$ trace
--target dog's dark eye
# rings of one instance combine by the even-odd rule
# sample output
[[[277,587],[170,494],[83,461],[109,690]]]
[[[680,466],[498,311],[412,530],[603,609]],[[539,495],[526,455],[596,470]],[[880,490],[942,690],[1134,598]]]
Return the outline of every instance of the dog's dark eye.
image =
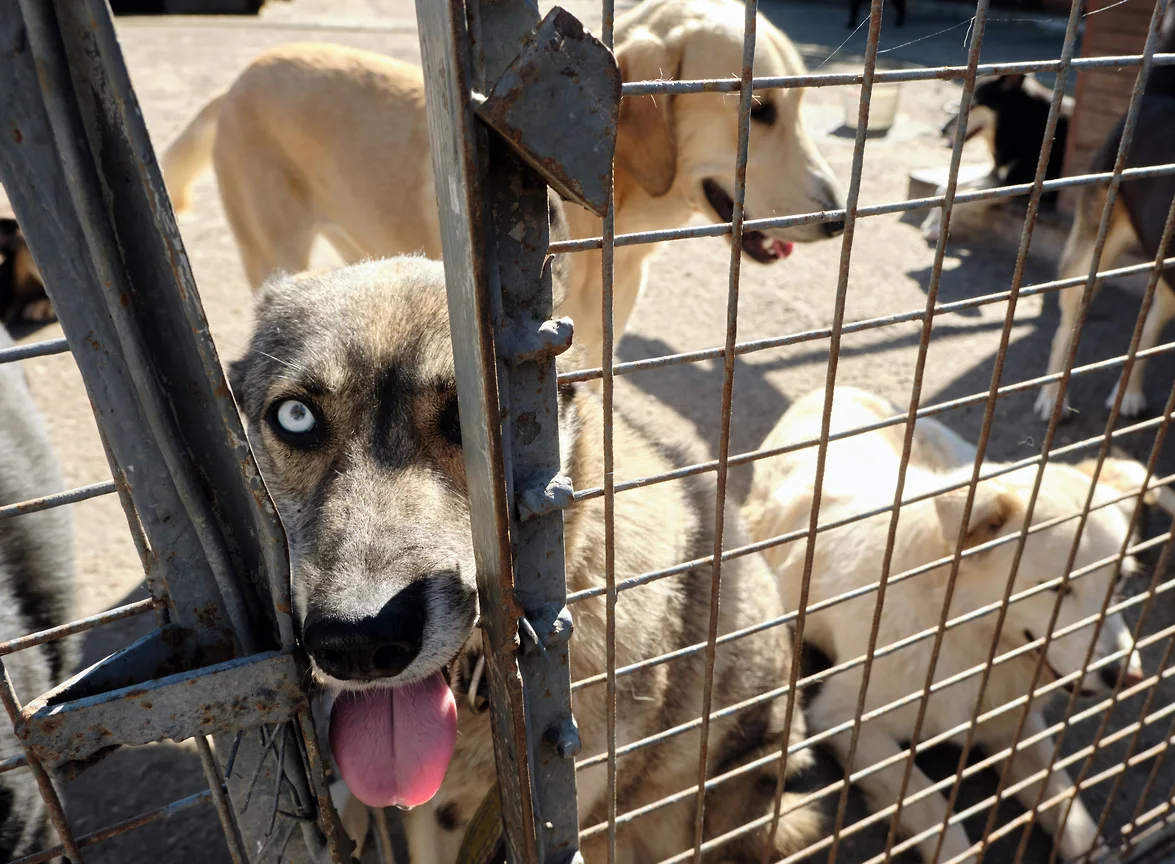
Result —
[[[440,432],[451,445],[458,447],[462,444],[460,420],[457,401],[454,397],[447,404],[440,418]]]
[[[776,109],[773,102],[755,96],[751,109],[750,116],[753,121],[769,127],[775,123],[776,117]]]
[[[1073,588],[1069,585],[1065,585],[1063,592],[1061,584],[1050,586],[1048,590],[1054,593],[1062,594],[1062,596],[1071,596],[1074,592]]]
[[[275,403],[269,414],[269,422],[276,435],[286,443],[294,447],[307,448],[313,447],[320,443],[322,435],[322,425],[314,409],[306,402],[296,399],[284,399]]]

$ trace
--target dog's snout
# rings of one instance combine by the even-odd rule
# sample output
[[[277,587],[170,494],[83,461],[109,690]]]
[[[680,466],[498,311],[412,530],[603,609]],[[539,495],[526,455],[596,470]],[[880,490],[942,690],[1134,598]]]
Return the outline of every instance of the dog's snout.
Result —
[[[844,230],[844,220],[842,219],[837,220],[824,223],[824,231],[828,237],[835,237],[841,235]]]
[[[303,632],[304,647],[325,673],[340,680],[373,680],[394,678],[408,668],[420,652],[423,640],[426,612],[423,582],[418,581],[398,593],[373,615],[351,616],[341,613],[312,611],[307,617]]]

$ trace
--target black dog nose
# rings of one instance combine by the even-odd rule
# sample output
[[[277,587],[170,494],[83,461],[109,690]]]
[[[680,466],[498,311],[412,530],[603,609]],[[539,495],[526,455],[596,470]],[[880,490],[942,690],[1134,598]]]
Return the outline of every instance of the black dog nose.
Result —
[[[422,645],[426,614],[424,582],[415,582],[392,598],[374,615],[349,616],[342,612],[312,610],[307,617],[303,632],[303,642],[306,650],[326,674],[341,680],[373,680],[395,677],[405,670],[419,654]]]
[[[1115,662],[1102,667],[1099,671],[1099,677],[1107,689],[1113,690],[1117,683],[1121,670],[1121,664]]]
[[[834,237],[841,235],[844,230],[844,219],[827,222],[824,223],[824,229],[827,236]]]

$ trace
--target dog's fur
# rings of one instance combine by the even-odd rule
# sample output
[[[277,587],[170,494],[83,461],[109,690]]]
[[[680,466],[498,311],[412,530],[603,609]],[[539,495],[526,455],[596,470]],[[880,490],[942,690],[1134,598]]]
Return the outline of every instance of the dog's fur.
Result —
[[[188,207],[191,183],[211,157],[226,213],[240,249],[248,278],[255,288],[275,269],[298,272],[307,268],[313,239],[322,233],[346,261],[416,252],[439,259],[441,247],[421,69],[376,54],[329,45],[284,45],[257,58],[227,91],[208,103],[160,160],[176,211]],[[737,143],[737,99],[726,93],[632,97],[622,100],[615,164],[616,232],[625,233],[682,226],[699,212],[712,220],[728,221]],[[744,5],[733,0],[648,0],[616,18],[616,54],[624,80],[722,78],[741,68]],[[750,140],[745,214],[750,219],[843,207],[834,175],[802,127],[799,89],[757,91]],[[601,358],[601,253],[597,250],[575,254],[567,299],[560,312],[573,318],[585,362],[597,365]],[[647,262],[657,246],[643,244],[615,249],[613,315],[617,336],[622,333],[645,281]],[[804,63],[788,37],[760,15],[755,60],[756,76],[804,74]],[[807,243],[840,233],[841,222],[770,230],[771,238]],[[578,206],[567,207],[572,237],[601,236],[601,221]],[[773,241],[759,232],[744,233],[745,252],[762,256]]]
[[[46,293],[40,273],[15,219],[0,216],[0,319],[5,325],[20,321],[27,322],[45,322],[53,320],[55,316],[51,302]]]
[[[1112,210],[1098,270],[1111,269],[1118,258],[1136,243],[1150,260],[1157,256],[1164,226],[1175,194],[1175,177],[1167,176],[1122,182]],[[1132,168],[1175,162],[1175,68],[1168,66],[1154,67],[1147,79],[1125,167]],[[1094,264],[1093,255],[1108,188],[1107,184],[1081,186],[1074,219],[1058,268],[1058,280],[1088,276]],[[1138,345],[1140,352],[1155,346],[1165,326],[1175,314],[1175,283],[1169,270],[1159,279]],[[1059,291],[1061,318],[1051,346],[1048,370],[1050,374],[1062,371],[1081,304],[1083,285]],[[1120,407],[1120,415],[1133,418],[1147,409],[1143,387],[1146,358],[1136,359]],[[1125,116],[1109,134],[1094,158],[1089,171],[1096,173],[1112,171],[1124,130]],[[1175,52],[1175,6],[1169,6],[1157,41],[1156,52]],[[1038,416],[1047,420],[1053,411],[1059,387],[1057,383],[1043,385],[1035,405]],[[1110,408],[1118,394],[1120,380],[1105,402]],[[1175,256],[1175,240],[1164,249],[1164,257]],[[1068,397],[1061,416],[1068,414]]]
[[[964,124],[966,140],[983,133],[994,163],[989,174],[970,182],[958,184],[957,191],[977,191],[1033,182],[1042,149],[1053,92],[1030,74],[1011,74],[987,78],[976,86],[969,111]],[[1045,174],[1045,180],[1058,179],[1062,173],[1069,123],[1075,103],[1072,97],[1064,96],[1062,102],[1053,143]],[[989,199],[956,206],[955,214],[974,220],[999,202]],[[941,228],[941,209],[935,207],[923,222],[922,231],[928,241],[937,242]],[[942,132],[952,147],[962,119],[957,114],[944,125]],[[1041,199],[1042,210],[1056,209],[1057,192],[1045,192]],[[1028,199],[1020,198],[1009,201],[1023,204]],[[944,194],[946,187],[940,187],[936,194]]]
[[[821,524],[893,504],[904,431],[900,424],[830,443],[820,509]],[[815,446],[757,463],[744,517],[753,542],[808,526],[813,497]],[[891,517],[889,512],[818,534],[808,602],[815,603],[878,581]],[[893,550],[891,577],[952,554],[958,536],[967,488],[903,506]],[[926,418],[918,421],[903,497],[907,499],[970,479],[975,449],[940,423]],[[942,566],[889,586],[880,623],[878,648],[938,625],[950,567]],[[1020,532],[1036,466],[980,482],[976,491],[966,547]],[[808,615],[804,639],[839,664],[866,654],[876,594],[869,594]],[[1005,590],[1015,543],[1007,543],[961,560],[950,616],[954,618],[999,600]],[[865,710],[872,710],[918,691],[929,669],[931,640],[924,640],[875,660]],[[1060,576],[1077,528],[1072,520],[1029,536],[1013,589],[1018,593]],[[1048,464],[1034,512],[1034,524],[1080,512],[1089,489],[1091,465]],[[896,754],[910,737],[918,708],[916,701],[862,724],[852,770],[856,772]],[[984,663],[993,634],[994,614],[946,631],[934,676],[938,682]],[[1118,553],[1128,531],[1132,498],[1090,512],[1074,569]],[[818,730],[853,719],[863,672],[859,666],[829,679],[807,707],[808,721]],[[1002,630],[1000,654],[1043,636],[1056,598],[1055,588],[1011,604]],[[924,740],[968,721],[978,691],[979,675],[934,693],[925,714]],[[1111,566],[1071,580],[1057,620],[1057,631],[1097,612],[1118,572]],[[848,386],[835,389],[831,431],[846,431],[903,413],[883,399]],[[825,397],[822,389],[795,402],[762,445],[771,449],[817,436]],[[993,667],[982,705],[986,712],[1026,694],[1038,654],[1033,651]],[[1040,684],[1079,670],[1090,644],[1091,627],[1052,640]],[[1126,682],[1138,682],[1142,668],[1121,614],[1108,617],[1096,642],[1095,661],[1120,651],[1128,658]],[[797,606],[805,554],[803,542],[773,548],[766,554],[783,584],[786,608]],[[1112,459],[1101,476],[1093,506],[1137,490],[1146,473],[1136,461]],[[1084,851],[1094,840],[1096,825],[1077,798],[1057,841],[1065,857]],[[945,814],[945,797],[936,793],[902,809],[901,828],[909,836],[940,824]],[[859,781],[874,808],[895,803],[903,768],[901,762]],[[1007,712],[978,727],[976,741],[992,753],[1009,746],[1019,711]],[[1048,765],[1053,747],[1045,739],[1017,751],[1009,782],[1018,782]],[[1084,676],[1083,689],[1105,694],[1121,669],[1118,662]],[[943,840],[943,860],[965,853],[970,844],[962,825],[954,825]],[[1034,703],[1023,732],[1026,738],[1044,730],[1043,697]],[[1048,798],[1073,787],[1064,770],[1054,771],[1049,780]],[[1041,812],[1042,825],[1057,836],[1061,807]],[[931,782],[914,767],[907,795],[926,788]],[[843,763],[850,744],[846,733],[830,742]],[[918,846],[929,861],[938,838],[935,834]],[[1038,788],[1031,785],[1016,795],[1030,807]]]
[[[231,366],[231,381],[264,477],[286,527],[291,551],[296,618],[336,616],[360,623],[411,590],[426,621],[421,651],[401,675],[377,685],[405,684],[448,666],[455,692],[468,692],[482,642],[472,629],[477,609],[476,582],[442,265],[421,257],[404,257],[268,281],[258,296],[256,329],[247,355]],[[703,481],[629,491],[615,497],[616,575],[624,578],[711,554],[714,497]],[[489,717],[476,690],[459,702],[457,751],[434,801],[405,815],[413,862],[452,862],[466,824],[495,780]],[[711,569],[704,568],[624,593],[617,604],[617,664],[624,665],[706,640]],[[703,657],[697,654],[620,679],[618,743],[622,745],[698,717],[702,701]],[[781,626],[718,650],[714,708],[777,688],[790,666],[791,634]],[[699,737],[691,732],[620,759],[617,803],[622,813],[695,783]],[[798,711],[788,735],[784,728],[782,699],[715,722],[710,733],[710,776],[802,739],[805,725]],[[561,387],[559,425],[563,471],[581,489],[602,483],[602,405],[588,388]],[[778,587],[763,561],[751,555],[724,564],[719,631],[728,632],[783,613]],[[647,863],[682,851],[692,844],[693,799],[644,817],[619,831],[619,861]],[[596,498],[566,512],[564,531],[568,591],[604,584],[602,500]],[[712,838],[771,811],[776,764],[719,787],[707,800],[705,835]],[[571,672],[574,681],[605,671],[605,599],[598,597],[576,604]],[[617,416],[614,429],[616,476],[635,477],[667,471],[673,464],[656,443]],[[273,427],[275,406],[292,397],[312,406],[325,438],[311,450],[285,444]],[[586,757],[606,750],[606,693],[601,685],[577,691],[574,705]],[[581,824],[588,826],[605,817],[606,768],[601,765],[578,774]],[[783,819],[772,846],[772,857],[799,849],[815,836],[819,819],[803,808]],[[755,863],[765,851],[766,829],[725,844],[707,860]],[[312,644],[307,644],[318,682],[331,692],[370,685],[326,676]],[[588,860],[602,860],[598,835],[584,852]],[[737,543],[738,522],[727,521],[728,544]],[[796,772],[810,759],[803,753],[788,760]]]
[[[73,526],[67,508],[56,508],[0,521],[0,642],[69,622],[74,601]],[[13,503],[62,489],[62,482],[47,432],[18,363],[0,364],[0,503]],[[16,858],[51,846],[47,813],[32,774],[24,770],[0,774],[0,860]],[[43,694],[72,670],[77,658],[72,639],[29,648],[4,657],[4,664],[18,695],[24,702]],[[0,734],[0,759],[12,758],[22,752],[11,729]],[[0,349],[14,345],[6,330],[0,327]]]

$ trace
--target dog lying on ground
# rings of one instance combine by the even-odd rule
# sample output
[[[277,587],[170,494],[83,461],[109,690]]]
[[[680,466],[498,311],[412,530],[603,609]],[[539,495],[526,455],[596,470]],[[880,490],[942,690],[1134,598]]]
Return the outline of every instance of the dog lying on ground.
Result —
[[[831,442],[827,458],[819,520],[825,524],[893,503],[904,429],[899,425]],[[757,463],[743,519],[754,542],[809,526],[817,450],[814,446]],[[1076,519],[1029,535],[1015,583],[1014,594],[1047,583],[1049,589],[1010,605],[1003,628],[999,655],[1042,639],[1059,589],[1058,579],[1074,538]],[[812,604],[878,581],[891,517],[889,512],[818,534],[808,602]],[[891,577],[954,553],[967,487],[903,506],[893,549]],[[1138,462],[1108,459],[1097,489],[1091,511],[1073,569],[1117,555],[1126,536],[1134,499],[1107,504],[1140,486],[1146,472]],[[941,424],[926,418],[918,421],[903,497],[907,499],[970,480],[975,449]],[[938,625],[950,566],[942,566],[889,586],[876,644],[879,648]],[[966,548],[1020,533],[1036,466],[979,482],[966,535]],[[866,654],[876,594],[868,594],[808,615],[804,639],[838,664]],[[951,619],[1000,600],[1005,590],[1015,543],[1005,543],[961,560],[951,610]],[[932,641],[927,639],[875,659],[865,708],[869,712],[919,690],[928,672]],[[1107,694],[1122,670],[1128,685],[1141,679],[1141,662],[1120,613],[1106,618],[1096,644],[1094,659],[1118,658],[1083,677],[1082,693]],[[1093,461],[1077,466],[1048,463],[1034,513],[1034,524],[1081,512],[1089,488]],[[863,723],[851,771],[857,772],[896,754],[911,737],[918,706],[916,701]],[[985,663],[993,634],[994,614],[947,630],[936,666],[936,682]],[[805,709],[814,728],[827,729],[854,718],[862,672],[859,666],[828,679]],[[1066,586],[1055,633],[1097,613],[1119,569],[1109,564],[1073,580]],[[980,679],[975,675],[933,694],[926,711],[922,741],[969,721]],[[837,387],[833,396],[832,433],[864,426],[903,413],[879,397],[852,387]],[[1040,647],[994,666],[983,700],[984,712],[1026,695]],[[795,401],[762,445],[773,448],[819,436],[824,390]],[[1041,824],[1054,835],[1065,858],[1084,852],[1095,841],[1096,825],[1076,797],[1066,823],[1058,836],[1061,806],[1040,812]],[[1088,626],[1051,641],[1039,687],[1080,670],[1093,632]],[[783,584],[786,608],[797,608],[806,549],[803,541],[772,548],[766,554]],[[908,837],[943,823],[946,798],[937,792],[903,808],[900,828]],[[875,809],[896,802],[904,765],[900,762],[858,781]],[[992,754],[1009,746],[1019,714],[1018,708],[987,721],[977,729],[976,741]],[[1053,747],[1044,739],[1018,750],[1009,781],[1016,783],[1047,767]],[[941,861],[964,854],[971,844],[961,823],[947,829]],[[1026,719],[1025,740],[1047,728],[1041,696]],[[1047,799],[1073,787],[1065,771],[1056,769],[1048,781]],[[915,766],[906,792],[909,797],[932,784]],[[842,762],[848,757],[848,734],[830,742]],[[923,857],[930,862],[938,837],[933,835],[918,844]],[[1032,805],[1038,787],[1032,784],[1016,794],[1026,807]]]
[[[1149,260],[1157,256],[1167,215],[1175,195],[1175,176],[1169,176],[1123,181],[1114,203],[1098,270],[1110,269],[1127,250],[1137,243]],[[1175,66],[1157,66],[1152,69],[1146,83],[1125,168],[1134,168],[1175,162]],[[1074,221],[1067,239],[1058,269],[1058,279],[1087,277],[1094,263],[1093,255],[1108,188],[1107,184],[1080,186]],[[1051,346],[1048,373],[1060,373],[1068,353],[1082,298],[1084,284],[1059,291],[1060,320]],[[1167,323],[1175,314],[1175,285],[1169,268],[1157,285],[1138,345],[1139,352],[1154,347]],[[1143,387],[1146,358],[1138,358],[1134,364],[1120,407],[1121,416],[1134,417],[1147,410]],[[1089,171],[1096,173],[1112,171],[1124,130],[1125,116],[1109,134],[1094,158]],[[1156,52],[1175,52],[1175,6],[1169,6],[1160,30]],[[1047,421],[1053,411],[1059,387],[1056,382],[1043,385],[1035,404],[1037,415]],[[1164,257],[1175,257],[1175,241],[1165,246]],[[1110,408],[1116,398],[1120,381],[1105,402]],[[1062,416],[1069,410],[1067,397]]]
[[[73,524],[67,508],[56,508],[0,520],[0,641],[5,641],[69,622],[74,604]],[[43,422],[17,363],[0,364],[0,503],[7,504],[38,497],[64,488]],[[48,816],[34,779],[26,769],[0,773],[0,860],[11,860],[52,846]],[[3,663],[19,697],[25,702],[44,693],[70,673],[78,657],[72,640],[51,642],[6,655]],[[22,753],[11,727],[0,733],[0,761]],[[0,327],[0,350],[14,345],[6,330]]]
[[[994,161],[990,173],[973,181],[957,184],[957,192],[978,191],[1033,182],[1042,149],[1053,92],[1030,74],[1010,74],[990,78],[977,85],[974,91],[970,110],[963,126],[967,141],[983,133]],[[1069,123],[1075,104],[1072,97],[1064,95],[1045,175],[1046,180],[1058,179],[1062,173]],[[921,230],[928,241],[937,242],[941,229],[942,209],[934,208],[923,222]],[[994,198],[956,206],[955,213],[973,219],[997,203]],[[960,118],[957,114],[942,129],[952,147],[960,126]],[[1041,209],[1051,210],[1056,208],[1057,191],[1042,194]],[[1005,199],[1023,204],[1028,198]],[[935,194],[945,194],[945,187],[939,187]]]
[[[418,805],[404,817],[413,862],[452,862],[466,824],[496,780],[489,717],[477,695],[454,702],[445,670],[459,693],[473,688],[481,635],[473,633],[478,601],[442,264],[422,257],[404,257],[267,281],[259,295],[250,351],[230,368],[231,386],[245,417],[252,445],[289,537],[296,614],[315,677],[332,702],[328,738],[342,778],[355,796],[371,806]],[[705,483],[661,484],[615,496],[616,574],[621,579],[710,554],[714,499]],[[617,604],[617,661],[621,666],[706,640],[711,569],[704,568],[624,593]],[[702,701],[703,658],[697,654],[626,677],[618,691],[618,744],[623,745],[698,717]],[[718,649],[714,709],[775,689],[790,669],[791,632],[781,626]],[[691,732],[634,752],[619,761],[618,800],[621,813],[695,784],[699,738]],[[783,728],[784,701],[777,700],[717,722],[710,731],[710,774],[726,771],[803,738],[805,726],[798,711],[789,732]],[[602,406],[589,388],[566,386],[560,392],[561,469],[580,489],[602,483]],[[783,613],[778,586],[762,560],[750,555],[724,565],[719,630],[725,633]],[[694,805],[691,798],[621,827],[618,860],[643,864],[681,852],[692,845]],[[771,811],[777,766],[773,764],[717,787],[707,798],[705,834],[712,838]],[[603,585],[602,498],[568,510],[564,526],[568,591]],[[753,862],[798,850],[816,835],[818,817],[802,808],[785,818],[767,850],[766,829],[725,843],[706,861]],[[604,672],[604,597],[575,605],[572,680]],[[637,477],[672,468],[659,445],[617,416],[614,459],[618,476]],[[603,686],[578,690],[574,707],[586,757],[606,751],[606,695]],[[585,827],[605,818],[606,765],[597,765],[578,774],[580,819]],[[586,860],[603,860],[602,834],[584,849]],[[809,763],[806,753],[788,759],[793,772]]]
[[[0,216],[0,319],[5,325],[17,322],[45,322],[54,320],[55,316],[51,302],[46,294],[41,276],[15,219]]]
[[[441,250],[421,69],[372,53],[328,45],[284,45],[257,58],[228,90],[207,104],[161,158],[162,169],[177,212],[188,207],[190,184],[211,157],[225,210],[254,289],[274,270],[306,270],[314,237],[324,235],[346,261],[416,252],[439,259]],[[730,221],[737,140],[737,99],[721,93],[632,97],[622,100],[615,160],[615,209],[617,234],[683,226],[699,212],[714,221]],[[734,0],[648,0],[616,18],[616,54],[624,80],[722,78],[741,68],[744,6]],[[831,170],[802,126],[799,90],[758,90],[752,111],[745,213],[748,219],[840,208],[844,205]],[[601,253],[597,250],[575,254],[567,299],[559,313],[573,318],[586,362],[598,366],[602,356]],[[657,246],[644,244],[615,249],[613,319],[618,340],[645,282],[647,262]],[[752,259],[768,265],[788,256],[794,242],[815,241],[841,233],[843,222],[744,232],[743,251]],[[804,74],[804,63],[788,37],[760,15],[755,60],[755,76]],[[567,208],[572,238],[601,236],[601,221],[580,207]]]

